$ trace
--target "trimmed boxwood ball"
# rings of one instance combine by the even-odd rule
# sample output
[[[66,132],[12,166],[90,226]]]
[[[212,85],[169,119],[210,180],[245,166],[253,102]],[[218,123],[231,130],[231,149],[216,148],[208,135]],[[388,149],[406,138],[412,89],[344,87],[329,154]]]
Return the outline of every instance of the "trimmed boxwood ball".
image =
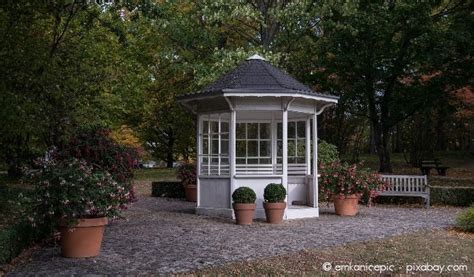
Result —
[[[273,183],[266,185],[264,192],[264,196],[265,202],[270,203],[277,203],[284,202],[284,200],[286,196],[286,190],[282,184],[278,184]]]
[[[256,199],[256,195],[254,191],[251,188],[247,187],[239,187],[233,192],[232,197],[234,203],[252,204],[255,203]]]

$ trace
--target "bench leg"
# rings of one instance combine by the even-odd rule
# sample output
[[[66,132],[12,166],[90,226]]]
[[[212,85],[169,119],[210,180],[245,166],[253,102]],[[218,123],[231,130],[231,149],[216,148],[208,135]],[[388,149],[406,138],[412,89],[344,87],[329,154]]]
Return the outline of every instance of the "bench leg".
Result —
[[[427,209],[430,208],[430,199],[431,198],[427,197],[425,199],[425,206]]]

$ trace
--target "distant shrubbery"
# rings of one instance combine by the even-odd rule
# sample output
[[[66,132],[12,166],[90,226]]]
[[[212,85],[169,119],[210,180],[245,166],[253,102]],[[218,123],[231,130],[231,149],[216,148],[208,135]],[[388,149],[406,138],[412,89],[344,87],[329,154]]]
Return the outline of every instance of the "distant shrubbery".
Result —
[[[160,182],[152,182],[152,196],[157,197],[178,198],[184,198],[185,196],[185,192],[184,187],[181,182],[177,181],[162,181]]]
[[[470,232],[474,232],[474,206],[471,206],[471,207],[459,215],[456,222],[456,226],[460,229],[464,231]]]
[[[469,206],[474,204],[474,187],[432,187],[430,191],[431,203],[434,204],[444,205],[461,206]]]
[[[336,146],[327,142],[323,140],[321,140],[321,141],[318,145],[318,160],[320,164],[327,164],[339,161],[339,153]]]

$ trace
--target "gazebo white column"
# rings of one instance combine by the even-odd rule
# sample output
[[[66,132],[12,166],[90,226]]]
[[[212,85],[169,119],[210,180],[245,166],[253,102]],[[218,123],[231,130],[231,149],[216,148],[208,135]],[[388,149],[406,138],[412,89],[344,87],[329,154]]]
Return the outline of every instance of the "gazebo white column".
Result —
[[[311,175],[311,117],[308,117],[306,121],[306,130],[305,128],[306,133],[305,134],[306,138],[305,143],[305,154],[306,172],[306,176]]]
[[[201,115],[197,114],[196,120],[196,124],[197,128],[196,128],[197,148],[197,157],[196,170],[196,174],[199,175],[201,174],[201,157],[202,151],[201,147],[202,143],[201,141],[202,137],[201,137],[200,133],[202,129],[202,124]],[[196,178],[197,192],[197,205],[199,208],[200,204],[200,193],[199,186],[200,188],[199,179],[201,178]]]
[[[313,200],[313,207],[316,208],[318,207],[318,187],[319,189],[318,182],[318,144],[317,123],[317,115],[316,110],[313,116],[313,165],[312,163],[313,169]]]
[[[229,135],[229,162],[230,184],[230,200],[229,207],[232,208],[232,194],[234,190],[234,180],[236,172],[236,112],[232,107],[230,114]]]
[[[288,112],[287,107],[283,110],[282,117],[282,169],[282,184],[286,189],[288,194]]]

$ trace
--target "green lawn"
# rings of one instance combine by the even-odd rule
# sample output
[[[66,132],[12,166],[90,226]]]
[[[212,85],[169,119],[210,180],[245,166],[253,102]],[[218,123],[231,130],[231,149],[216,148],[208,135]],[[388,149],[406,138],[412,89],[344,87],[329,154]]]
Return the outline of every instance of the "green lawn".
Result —
[[[153,169],[138,169],[134,171],[134,180],[137,181],[167,181],[176,180],[177,169],[175,168],[155,168]]]

